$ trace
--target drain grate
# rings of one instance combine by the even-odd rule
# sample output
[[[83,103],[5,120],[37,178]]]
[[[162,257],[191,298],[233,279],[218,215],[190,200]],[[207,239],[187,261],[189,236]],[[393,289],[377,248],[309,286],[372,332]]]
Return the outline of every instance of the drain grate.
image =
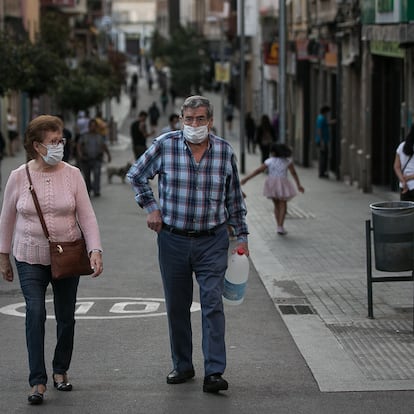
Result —
[[[311,306],[307,305],[278,305],[278,307],[280,311],[283,315],[292,315],[296,314],[301,315],[315,314],[315,312]]]

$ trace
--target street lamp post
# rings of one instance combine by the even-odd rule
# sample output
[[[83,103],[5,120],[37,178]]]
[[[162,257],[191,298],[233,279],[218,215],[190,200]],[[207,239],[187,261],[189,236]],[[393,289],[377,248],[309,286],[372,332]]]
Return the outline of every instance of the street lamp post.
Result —
[[[225,43],[224,26],[223,17],[218,15],[208,16],[206,21],[215,23],[215,29],[218,24],[219,30],[219,55],[220,63],[215,62],[215,76],[216,82],[220,82],[220,90],[221,104],[220,113],[221,111],[220,128],[221,136],[224,140],[225,136],[225,119],[224,113],[225,103],[225,85],[227,73],[227,68],[225,68]]]
[[[244,92],[245,64],[245,10],[245,4],[244,0],[240,0],[240,169],[241,173],[245,174],[245,130],[244,126],[245,114],[245,96]]]
[[[224,72],[225,59],[224,52],[224,33],[223,20],[220,16],[219,20],[220,30],[220,59],[221,71],[222,77],[220,86],[221,104],[221,130],[222,138],[225,139],[225,118],[224,113],[225,103],[224,105],[225,97],[225,88],[223,76]]]
[[[286,139],[286,70],[286,7],[285,0],[279,0],[279,139],[281,143],[285,143]]]

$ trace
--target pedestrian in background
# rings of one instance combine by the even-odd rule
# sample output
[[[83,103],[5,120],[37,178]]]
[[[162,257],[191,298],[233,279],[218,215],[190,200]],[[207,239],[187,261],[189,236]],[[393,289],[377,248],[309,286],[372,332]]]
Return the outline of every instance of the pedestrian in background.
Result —
[[[2,160],[4,156],[6,147],[6,143],[3,136],[2,132],[0,130],[0,192],[2,188],[2,173],[1,168]]]
[[[134,116],[138,105],[138,81],[139,81],[137,73],[134,73],[131,78],[131,81],[129,89],[130,103],[130,114]]]
[[[105,153],[109,164],[111,161],[111,155],[104,138],[97,130],[97,123],[95,119],[91,119],[89,122],[89,132],[81,136],[77,145],[77,152],[81,170],[84,176],[89,195],[93,191],[95,197],[99,197],[101,194],[101,170]],[[91,174],[93,178],[91,180]]]
[[[80,161],[78,158],[77,144],[78,144],[80,137],[89,132],[89,123],[90,119],[89,114],[89,110],[82,110],[78,112],[75,127],[75,139],[72,148],[73,156],[75,160],[75,165],[80,168]]]
[[[397,148],[393,167],[396,175],[399,181],[400,193],[400,200],[405,201],[414,201],[414,156],[413,158],[414,150],[414,125],[412,125],[406,138],[405,141],[401,142]]]
[[[132,146],[134,154],[135,159],[139,158],[143,154],[147,148],[146,142],[148,137],[155,133],[155,131],[148,132],[146,122],[148,115],[148,113],[144,111],[140,111],[136,120],[131,124],[130,129],[130,133],[132,141]]]
[[[88,133],[89,129],[89,123],[90,119],[89,115],[89,111],[79,111],[78,114],[76,122],[76,141],[77,143],[80,137],[81,136],[85,134]]]
[[[167,106],[168,104],[168,96],[167,91],[164,87],[163,89],[160,98],[162,109],[163,114],[165,115]]]
[[[163,134],[167,132],[174,131],[180,129],[179,120],[179,115],[174,113],[169,116],[169,121],[168,125],[161,130],[161,134]]]
[[[54,281],[51,276],[49,242],[46,238],[29,189],[29,184],[25,164],[12,171],[6,184],[0,220],[0,273],[4,280],[11,282],[14,277],[10,257],[12,251],[26,305],[26,339],[29,361],[29,383],[32,388],[28,398],[29,404],[42,404],[48,378],[45,363],[45,330],[46,312],[45,297],[49,283],[52,287],[55,317],[57,326],[57,337],[52,364],[53,370],[52,378],[55,388],[60,391],[72,391],[72,386],[67,375],[72,357],[75,321],[74,317],[79,276]],[[102,249],[97,221],[87,193],[86,186],[79,169],[62,161],[64,144],[62,136],[63,124],[58,117],[43,115],[32,120],[27,127],[24,146],[26,151],[31,178],[52,240],[73,241],[80,238],[82,229],[90,256],[90,265],[94,270],[93,277],[100,275],[103,269],[102,260]]]
[[[64,149],[63,161],[67,162],[72,158],[74,150],[73,146],[72,135],[71,131],[67,128],[64,126],[62,131],[62,135],[65,140]],[[57,114],[59,115],[56,115],[62,122],[64,125],[64,118],[62,114]]]
[[[287,210],[287,202],[297,194],[296,190],[291,181],[288,179],[287,172],[290,172],[296,184],[298,191],[303,193],[304,189],[300,183],[299,179],[291,158],[292,152],[290,148],[284,144],[273,144],[271,148],[271,157],[267,159],[264,163],[240,181],[243,185],[252,178],[265,171],[269,171],[264,184],[263,195],[268,198],[272,199],[274,206],[274,214],[277,225],[277,233],[284,236],[287,232],[284,227],[284,222]]]
[[[201,96],[191,96],[185,100],[181,110],[183,130],[170,132],[155,139],[149,149],[134,164],[127,175],[134,189],[136,202],[147,211],[147,226],[158,234],[159,262],[166,301],[173,369],[167,376],[167,384],[177,384],[185,382],[195,376],[192,358],[192,335],[190,311],[193,297],[193,272],[199,285],[202,316],[202,346],[204,357],[204,376],[203,391],[213,393],[228,389],[228,383],[222,376],[226,368],[225,321],[222,298],[225,271],[227,267],[229,240],[227,224],[232,226],[238,239],[238,245],[248,256],[246,212],[237,170],[236,155],[228,142],[209,133],[213,120],[213,109],[208,99]],[[149,183],[158,174],[158,202]]]
[[[234,114],[234,107],[232,103],[228,102],[226,106],[225,105],[224,113],[228,131],[229,131],[230,136],[232,134],[232,130]]]
[[[256,129],[256,125],[255,121],[252,116],[251,112],[247,112],[245,119],[245,130],[247,138],[247,145],[248,153],[252,153],[255,154],[256,152],[256,143],[255,139]]]
[[[102,111],[99,110],[96,114],[95,119],[97,126],[97,132],[104,138],[105,142],[108,142],[109,130],[107,122],[104,120],[103,116]]]
[[[7,127],[8,131],[9,147],[9,155],[13,157],[17,151],[18,141],[18,135],[19,137],[18,131],[17,118],[12,113],[11,108],[8,108],[7,117]]]
[[[319,178],[329,178],[328,169],[329,150],[330,140],[330,125],[336,121],[334,120],[329,120],[328,115],[332,109],[327,105],[321,106],[320,112],[316,120],[316,129],[315,142],[319,149]]]
[[[148,110],[148,114],[151,128],[155,130],[158,125],[158,121],[160,116],[160,111],[155,101],[150,106]]]
[[[171,86],[169,90],[171,99],[172,106],[174,107],[176,98],[177,97],[177,93],[174,87],[175,86]]]
[[[275,142],[279,141],[279,113],[276,111],[275,110],[272,120],[272,126],[274,131],[275,137]]]
[[[274,129],[273,128],[268,115],[262,115],[260,123],[257,128],[256,133],[256,141],[260,148],[261,152],[261,159],[263,164],[268,157],[269,159],[270,149],[271,145],[275,142],[276,138]]]

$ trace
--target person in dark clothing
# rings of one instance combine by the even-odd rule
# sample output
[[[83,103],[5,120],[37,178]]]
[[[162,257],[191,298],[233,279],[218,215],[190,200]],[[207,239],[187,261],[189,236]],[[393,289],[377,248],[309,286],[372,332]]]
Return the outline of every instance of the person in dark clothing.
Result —
[[[97,123],[95,119],[91,119],[89,122],[89,132],[81,136],[77,145],[78,158],[80,161],[80,168],[83,174],[89,195],[93,189],[95,197],[100,197],[101,179],[101,169],[105,153],[107,156],[108,163],[111,162],[111,155],[102,135],[97,132]],[[93,181],[91,178],[93,175]]]
[[[65,127],[63,127],[62,135],[65,140],[64,150],[63,161],[68,162],[71,158],[73,154],[74,148],[73,150],[72,134],[70,130]],[[56,116],[61,119],[64,123],[64,119],[63,115],[59,114]]]
[[[3,135],[0,130],[0,192],[1,190],[2,179],[1,172],[1,164],[4,154],[6,146],[6,143],[4,139]]]
[[[171,85],[169,92],[170,92],[171,100],[173,107],[175,104],[175,100],[177,96],[177,93],[174,87],[172,86]]]
[[[399,182],[400,192],[400,201],[414,201],[414,129],[414,125],[412,125],[404,141],[399,144],[396,151],[393,168]]]
[[[262,115],[261,120],[256,132],[256,141],[259,145],[261,150],[262,158],[262,165],[268,157],[269,159],[270,151],[270,147],[276,140],[275,132],[271,124],[270,119],[268,115]]]
[[[335,123],[335,120],[329,120],[328,116],[331,110],[331,108],[327,105],[321,106],[321,108],[316,120],[316,127],[315,140],[316,144],[319,149],[319,178],[329,178],[328,170],[329,170],[328,162],[329,158],[331,136],[330,135],[330,128],[331,124]]]
[[[160,97],[163,113],[164,114],[166,113],[166,109],[168,104],[168,95],[166,89],[163,89]]]
[[[160,111],[156,103],[157,102],[153,102],[149,108],[148,110],[148,114],[150,122],[151,127],[155,128],[158,124],[158,120],[160,116]]]
[[[255,138],[256,128],[256,124],[250,112],[249,111],[246,115],[245,122],[245,130],[247,138],[247,145],[248,153],[252,153],[255,154],[256,152],[256,145]]]
[[[146,140],[149,136],[153,134],[153,130],[150,134],[147,130],[146,123],[148,113],[144,111],[140,111],[137,119],[131,125],[130,129],[130,133],[132,141],[132,146],[134,154],[135,159],[138,159],[145,151],[147,149]]]

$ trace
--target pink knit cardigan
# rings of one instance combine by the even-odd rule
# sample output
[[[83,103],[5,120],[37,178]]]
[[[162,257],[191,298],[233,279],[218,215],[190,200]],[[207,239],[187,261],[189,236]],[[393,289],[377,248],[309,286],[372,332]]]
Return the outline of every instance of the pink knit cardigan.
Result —
[[[84,234],[88,251],[95,249],[102,249],[98,225],[96,217],[89,198],[84,180],[78,168],[65,163],[65,167],[53,172],[38,172],[30,170],[30,174],[49,233],[52,241],[73,241],[79,238],[81,234],[77,223],[77,219]],[[49,246],[34,205],[24,165],[11,172],[5,188],[0,219],[0,253],[12,253],[17,260],[33,264],[50,265]]]

